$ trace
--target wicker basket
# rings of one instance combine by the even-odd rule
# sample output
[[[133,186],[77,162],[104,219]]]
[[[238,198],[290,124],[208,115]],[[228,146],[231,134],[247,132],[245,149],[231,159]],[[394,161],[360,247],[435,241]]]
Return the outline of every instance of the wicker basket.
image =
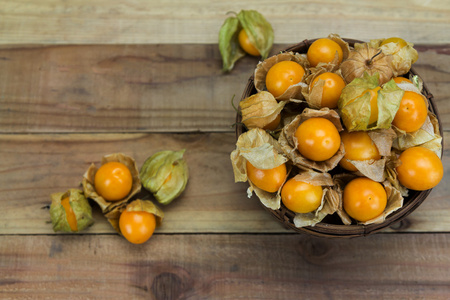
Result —
[[[378,224],[362,225],[356,224],[348,225],[344,225],[336,214],[330,215],[316,225],[298,228],[295,226],[293,221],[295,214],[289,210],[282,204],[280,208],[276,210],[270,209],[262,205],[265,209],[287,228],[291,229],[297,232],[310,234],[312,235],[331,238],[348,238],[364,236],[372,234],[390,226],[406,217],[411,213],[424,201],[432,190],[422,191],[411,191],[405,199],[402,207],[388,216],[384,222]],[[433,97],[424,82],[422,92],[428,99],[430,104],[429,108],[436,116],[439,123],[440,135],[443,136],[441,123]],[[289,51],[301,53],[306,53],[309,47],[316,39],[306,40],[283,50],[287,52]],[[254,83],[254,76],[252,75],[249,79],[241,99],[241,101],[253,94],[257,93]],[[237,116],[236,137],[237,139],[245,130],[241,122],[241,116],[238,112]],[[343,39],[352,47],[356,43],[363,43],[361,41],[350,39]],[[412,67],[409,74],[418,75]]]

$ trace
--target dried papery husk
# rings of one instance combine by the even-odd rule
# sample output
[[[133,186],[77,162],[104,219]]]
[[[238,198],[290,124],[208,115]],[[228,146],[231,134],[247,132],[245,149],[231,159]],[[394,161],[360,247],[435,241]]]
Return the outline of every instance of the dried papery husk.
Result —
[[[390,128],[393,119],[399,108],[404,91],[398,87],[392,79],[376,91],[377,95],[378,117],[376,121],[370,124],[371,108],[371,99],[370,90],[375,90],[379,87],[379,83],[377,74],[371,76],[366,72],[362,78],[356,78],[343,89],[338,103],[338,107],[340,111],[342,120],[348,131],[384,129]]]
[[[418,93],[422,93],[422,92],[424,88],[424,83],[422,79],[417,75],[410,74],[409,79],[417,89],[420,92]]]
[[[331,110],[327,108],[323,108],[319,110],[305,108],[303,112],[295,117],[292,122],[284,127],[280,134],[279,141],[282,149],[286,155],[292,162],[297,167],[304,170],[314,169],[323,172],[327,172],[335,168],[344,155],[344,148],[342,142],[339,149],[333,157],[325,161],[319,162],[310,160],[301,155],[297,148],[298,141],[295,137],[295,132],[301,123],[311,118],[318,117],[325,118],[331,121],[336,127],[339,132],[343,130],[340,120],[339,114],[335,110]]]
[[[399,76],[407,73],[410,71],[411,67],[418,59],[418,52],[414,48],[414,44],[406,41],[407,45],[402,47],[397,43],[388,43],[381,46],[381,44],[385,39],[378,39],[376,40],[371,40],[370,44],[382,50],[384,54],[392,56],[391,64],[394,76]]]
[[[397,83],[397,86],[401,89],[405,91],[409,91],[414,92],[420,94],[423,87],[423,82],[421,85],[420,82],[415,83],[411,83],[404,81],[406,82]]]
[[[391,62],[393,58],[389,55],[385,55],[380,49],[371,47],[366,43],[361,44],[355,44],[355,49],[352,50],[347,60],[343,61],[340,67],[343,77],[348,84],[356,78],[362,78],[366,72],[370,75],[378,74],[379,84],[381,85],[391,80],[394,75]]]
[[[284,101],[292,99],[302,100],[303,98],[301,91],[307,84],[303,81],[308,74],[309,63],[307,59],[305,54],[301,54],[290,52],[284,52],[279,54],[272,56],[259,63],[256,68],[254,74],[254,81],[255,87],[258,92],[263,91],[267,91],[266,84],[266,76],[271,67],[278,63],[282,61],[293,61],[301,65],[305,71],[302,81],[297,84],[289,86],[284,93],[277,97],[274,98],[279,101]]]
[[[390,129],[381,129],[370,131],[369,130],[368,134],[377,148],[381,158],[377,160],[347,160],[355,166],[357,170],[356,174],[367,177],[375,181],[379,182],[383,182],[386,178],[385,169],[386,161],[386,157],[390,155],[393,142],[397,135],[393,129],[389,128]]]
[[[328,72],[336,74],[343,78],[340,69],[336,68],[339,66],[329,64],[325,65],[319,65],[319,66],[315,68],[310,68],[310,75],[304,80],[307,86],[302,88],[302,94],[307,103],[310,108],[319,109],[323,107],[322,104],[323,88],[325,84],[325,81],[320,79],[312,86],[311,85],[315,78],[320,75]]]
[[[352,224],[352,220],[349,215],[348,215],[344,209],[343,204],[343,191],[345,187],[345,185],[353,179],[359,176],[356,176],[358,175],[347,173],[342,173],[333,176],[333,180],[335,184],[334,186],[334,190],[335,190],[339,198],[339,203],[336,212],[339,217],[344,225],[350,225]]]
[[[327,38],[337,43],[341,48],[343,53],[343,57],[341,63],[346,60],[347,60],[350,54],[351,50],[351,49],[348,43],[341,38],[338,34],[328,34]],[[321,62],[315,67],[323,67],[332,69],[336,69],[340,67],[339,57],[337,52],[333,61],[328,63]]]
[[[313,226],[318,223],[322,221],[327,215],[333,214],[337,210],[339,202],[339,198],[335,191],[331,188],[334,184],[333,180],[330,174],[328,173],[315,172],[311,170],[301,172],[293,177],[298,181],[305,182],[317,186],[322,186],[323,192],[321,203],[319,207],[315,211],[308,213],[295,213],[295,216],[293,220],[295,227]]]
[[[358,224],[367,225],[372,224],[376,224],[384,222],[387,216],[399,209],[403,206],[403,197],[399,189],[395,188],[387,179],[381,183],[386,191],[387,200],[387,204],[383,212],[378,216],[370,220],[363,222],[357,222]],[[342,205],[341,209],[340,214],[342,220],[345,225],[349,225],[352,224],[347,222],[352,219],[348,215],[343,208],[343,191],[347,183],[359,176],[355,176],[348,174],[339,174],[334,177],[335,182],[339,187],[339,191],[341,195],[342,201]]]
[[[255,167],[259,169],[273,169],[287,162],[287,159],[284,155],[278,142],[268,133],[264,130],[259,128],[254,128],[240,135],[236,144],[236,149],[232,152],[230,156],[234,172],[235,182],[248,182],[246,163],[248,161]],[[260,189],[250,182],[250,186],[248,190],[248,196],[251,197],[253,190],[264,205],[272,209],[278,209],[280,206],[280,199],[279,191],[276,193],[269,193]]]
[[[400,191],[390,184],[387,180],[382,183],[385,189],[387,196],[387,204],[385,209],[382,214],[370,220],[363,222],[358,222],[363,225],[378,224],[384,222],[389,215],[399,209],[403,206],[403,201],[404,199]]]
[[[150,213],[155,215],[156,225],[157,227],[161,226],[164,216],[164,212],[156,205],[150,200],[145,200],[137,199],[127,204],[123,204],[120,206],[116,207],[111,211],[105,215],[105,216],[114,229],[119,233],[121,233],[119,223],[121,213],[125,210],[130,211],[141,211]]]
[[[265,129],[265,127],[272,123],[280,114],[284,107],[287,102],[283,101],[278,102],[272,94],[266,91],[262,91],[243,100],[239,103],[241,110],[242,117],[242,121],[248,129],[256,128],[260,128]]]
[[[398,179],[398,175],[396,171],[396,168],[401,165],[401,161],[398,159],[399,155],[395,150],[393,150],[390,156],[386,157],[386,168],[385,166],[386,179],[390,184],[398,190],[403,197],[407,197],[409,193],[408,189],[402,185],[400,183]]]
[[[286,178],[276,193],[271,193],[263,190],[259,188],[250,181],[252,180],[248,180],[249,186],[247,190],[247,194],[248,198],[251,198],[254,192],[264,206],[273,210],[278,210],[281,206],[281,196],[280,194],[282,186],[283,186],[287,179],[287,176]],[[287,173],[288,175],[291,169],[289,165],[288,164],[287,170],[289,171]]]
[[[124,164],[129,170],[132,176],[132,187],[130,193],[123,199],[114,202],[108,201],[96,192],[94,183],[96,173],[99,168],[93,163],[91,165],[88,169],[83,176],[82,184],[84,193],[86,197],[91,199],[97,203],[101,208],[103,213],[107,213],[116,207],[118,207],[125,203],[129,200],[135,195],[140,192],[141,188],[141,181],[139,177],[139,172],[137,168],[135,160],[131,157],[121,153],[116,153],[108,155],[102,157],[101,166],[109,162],[118,162]]]
[[[348,43],[340,37],[340,35],[331,33],[333,34],[328,35],[327,39],[328,38],[336,42],[341,48],[343,52],[343,61],[347,59],[349,57],[351,49]]]
[[[408,148],[416,146],[423,146],[431,150],[441,157],[442,147],[442,137],[440,134],[439,126],[439,122],[435,114],[429,111],[428,110],[428,115],[426,120],[424,124],[416,131],[409,133],[399,129],[393,125],[393,127],[398,137],[394,140],[393,147],[394,148],[400,151],[406,150]]]
[[[56,232],[60,231],[63,232],[78,232],[83,230],[90,226],[94,223],[91,206],[81,190],[75,189],[70,189],[63,193],[55,193],[51,195],[52,202],[50,208],[50,213],[53,229]],[[76,219],[76,231],[73,231],[68,221],[68,216],[66,215],[66,211],[61,202],[64,198],[69,198],[69,204],[73,211],[74,215]]]

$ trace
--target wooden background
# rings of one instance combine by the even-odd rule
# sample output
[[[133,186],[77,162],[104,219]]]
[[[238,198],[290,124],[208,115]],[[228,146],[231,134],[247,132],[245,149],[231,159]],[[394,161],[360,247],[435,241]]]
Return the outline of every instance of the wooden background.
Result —
[[[446,299],[450,297],[449,141],[450,119],[450,1],[444,1],[302,1],[126,1],[0,0],[0,223],[0,299],[99,299],[103,298],[166,299]],[[275,33],[274,53],[300,41],[336,33],[344,37],[365,40],[382,37],[400,36],[416,44],[420,59],[414,66],[434,96],[444,130],[444,179],[421,206],[405,219],[380,233],[363,238],[334,240],[313,237],[286,230],[262,208],[255,197],[246,198],[246,184],[235,184],[228,155],[235,147],[233,96],[239,99],[258,59],[247,57],[239,61],[231,73],[223,75],[217,43],[218,32],[229,11],[257,9],[272,23]],[[49,223],[50,194],[78,186],[85,171],[91,163],[99,163],[103,155],[120,152],[134,157],[140,166],[148,156],[160,150],[187,148],[185,156],[191,171],[188,187],[180,198],[163,208],[167,218],[148,243],[134,246],[117,235],[95,206],[95,224],[82,234],[54,234]]]

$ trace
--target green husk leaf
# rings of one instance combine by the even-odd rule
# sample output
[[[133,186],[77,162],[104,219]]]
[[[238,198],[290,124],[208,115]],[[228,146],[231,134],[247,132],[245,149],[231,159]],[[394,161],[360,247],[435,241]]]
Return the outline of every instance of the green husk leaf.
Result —
[[[60,231],[63,232],[76,232],[81,231],[92,225],[94,222],[92,215],[92,210],[90,205],[83,192],[77,189],[71,189],[64,193],[55,193],[51,195],[52,202],[50,208],[50,213],[53,229],[56,232]],[[69,224],[67,220],[66,212],[64,208],[61,203],[64,198],[69,197],[69,203],[74,213],[77,220],[77,231],[72,231]]]
[[[160,204],[168,204],[178,197],[184,190],[187,184],[189,175],[187,164],[183,157],[185,149],[178,151],[172,151],[168,150],[159,152],[153,155],[146,160],[141,168],[140,173],[141,180],[144,188],[152,193]]]
[[[224,22],[219,32],[219,49],[222,57],[223,65],[223,71],[227,72],[232,70],[236,61],[245,55],[245,53],[239,45],[238,36],[239,32],[242,27],[237,17],[228,17]]]
[[[348,131],[384,129],[390,128],[393,119],[399,107],[404,91],[397,86],[393,80],[386,83],[377,92],[378,118],[374,124],[369,124],[370,114],[371,114],[370,95],[369,91],[378,87],[378,73],[371,76],[366,73],[362,78],[356,78],[343,89],[338,105],[341,112],[341,117],[345,126]]]
[[[271,24],[258,12],[254,10],[242,10],[237,14],[240,24],[245,30],[248,36],[250,41],[260,53],[263,60],[267,58],[271,49],[273,45],[274,37],[274,33]]]

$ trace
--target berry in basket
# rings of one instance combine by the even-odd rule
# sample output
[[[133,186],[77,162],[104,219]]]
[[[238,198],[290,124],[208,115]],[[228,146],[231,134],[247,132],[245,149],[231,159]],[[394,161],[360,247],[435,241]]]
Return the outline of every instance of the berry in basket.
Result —
[[[305,41],[267,59],[256,65],[254,76],[250,78],[241,103],[248,103],[250,97],[260,98],[263,93],[271,93],[265,81],[270,69],[281,61],[294,62],[305,70],[302,79],[286,88],[282,94],[272,94],[270,108],[258,117],[273,120],[280,115],[279,125],[268,130],[266,125],[260,126],[255,122],[246,128],[241,125],[237,127],[238,141],[231,157],[235,174],[235,181],[249,181],[249,197],[253,191],[267,210],[288,227],[298,231],[329,237],[362,236],[382,229],[406,216],[424,200],[432,188],[438,184],[442,177],[442,135],[432,97],[425,85],[411,66],[417,59],[417,53],[411,44],[397,38],[372,40],[368,43],[340,38],[336,33],[327,37],[325,42],[336,41],[342,51],[342,61],[340,61],[340,51],[335,51],[334,59],[322,61],[317,63],[310,61],[307,54],[317,40]],[[263,171],[274,168],[282,164],[286,165],[287,175],[283,183],[270,191],[264,191],[258,188],[247,175],[246,160]],[[353,192],[356,197],[346,201],[345,190],[363,184],[349,184],[355,180],[373,183],[375,194],[384,195],[373,210],[369,202],[374,196],[364,198],[364,191]],[[433,159],[429,158],[429,169],[416,172],[417,165],[401,159],[403,154],[415,147],[433,154]],[[301,124],[308,120],[321,120],[321,118],[330,121],[338,134],[335,139],[328,135],[316,140],[316,146],[308,140],[318,132],[327,133],[325,124],[311,126],[310,134],[301,129]],[[426,188],[408,185],[402,174],[412,180],[414,173],[427,172],[432,175]],[[241,105],[242,115],[237,119],[247,125],[252,118],[245,105]],[[325,184],[310,183],[319,173],[330,181]],[[403,106],[418,111],[417,122],[414,118],[417,114],[401,114]],[[319,189],[311,188],[311,184],[326,192],[318,206]],[[328,101],[328,84],[333,87],[331,91],[336,100]],[[337,141],[339,146],[325,153],[332,141]],[[261,100],[254,111],[265,111]],[[348,203],[367,208],[358,211]],[[410,97],[420,100],[410,105]],[[333,84],[326,82],[329,77],[335,78]],[[412,129],[404,127],[402,123],[412,125]],[[258,143],[248,142],[257,137]],[[401,168],[408,167],[408,173]],[[305,147],[313,147],[306,152]]]

